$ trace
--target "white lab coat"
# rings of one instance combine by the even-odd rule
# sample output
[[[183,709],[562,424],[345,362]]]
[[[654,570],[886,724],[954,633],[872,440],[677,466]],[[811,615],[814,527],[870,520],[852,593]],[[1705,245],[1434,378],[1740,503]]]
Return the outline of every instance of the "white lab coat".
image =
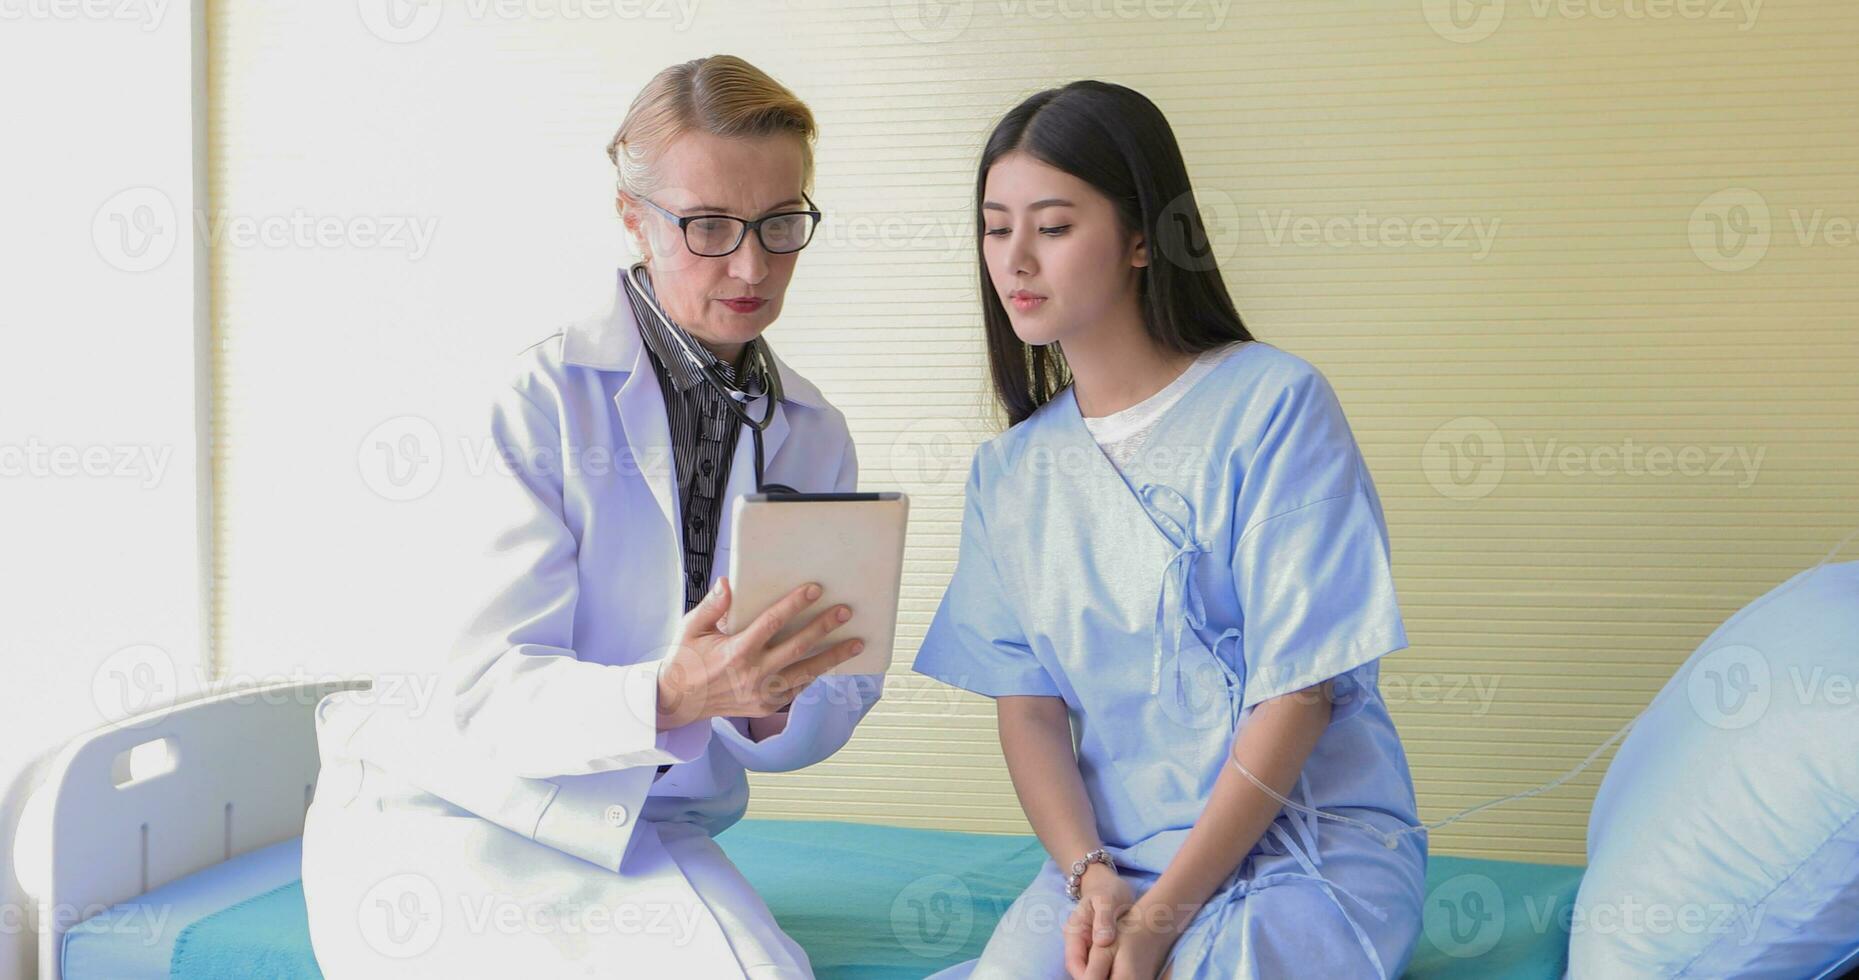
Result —
[[[676,639],[683,614],[681,524],[664,399],[629,305],[618,287],[612,311],[571,324],[519,355],[517,375],[493,407],[489,436],[515,475],[492,472],[509,510],[489,517],[496,586],[448,660],[430,708],[387,690],[331,695],[317,709],[322,771],[305,827],[303,884],[315,953],[330,980],[384,976],[812,977],[805,955],[774,923],[765,906],[710,838],[743,814],[749,794],[744,770],[788,771],[819,762],[841,747],[881,693],[883,676],[828,675],[801,692],[783,732],[755,743],[743,719],[714,718],[662,733],[655,730],[657,676]],[[807,491],[856,489],[856,458],[843,415],[777,357],[785,392],[765,433],[766,479]],[[711,581],[728,570],[731,502],[754,489],[752,434],[743,429],[730,470]],[[746,407],[758,419],[767,403],[759,398]]]

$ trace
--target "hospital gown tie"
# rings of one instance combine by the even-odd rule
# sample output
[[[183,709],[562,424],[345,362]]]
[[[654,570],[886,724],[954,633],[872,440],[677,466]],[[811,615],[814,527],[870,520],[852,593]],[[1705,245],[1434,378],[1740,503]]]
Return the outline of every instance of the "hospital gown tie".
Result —
[[[1210,551],[1194,535],[1195,514],[1192,504],[1178,491],[1164,484],[1144,483],[1137,494],[1155,525],[1175,549],[1165,569],[1156,612],[1150,693],[1159,696],[1165,661],[1174,677],[1172,695],[1178,705],[1185,705],[1180,652],[1189,630],[1206,628],[1205,605],[1193,579],[1197,558]],[[1270,825],[1267,834],[1304,869],[1300,872],[1280,872],[1237,881],[1210,900],[1212,921],[1187,935],[1174,951],[1175,975],[1192,976],[1206,960],[1216,940],[1229,926],[1229,919],[1245,897],[1264,888],[1295,881],[1314,882],[1342,914],[1380,980],[1388,980],[1386,970],[1371,939],[1341,900],[1346,896],[1380,921],[1387,922],[1388,912],[1321,875],[1316,816],[1292,809]],[[1213,660],[1224,674],[1230,733],[1237,729],[1244,684],[1243,676],[1218,655],[1226,640],[1241,638],[1241,629],[1225,630],[1212,646]],[[1306,778],[1300,773],[1298,785],[1303,805],[1314,807]]]
[[[1144,483],[1137,495],[1154,524],[1175,550],[1165,568],[1155,614],[1150,694],[1159,696],[1165,661],[1174,677],[1172,696],[1178,706],[1185,707],[1186,687],[1183,680],[1180,651],[1187,638],[1187,629],[1205,629],[1206,615],[1202,595],[1193,580],[1198,557],[1209,550],[1193,535],[1194,511],[1191,503],[1178,491],[1165,485]],[[1228,732],[1237,726],[1244,685],[1242,674],[1218,655],[1221,645],[1229,639],[1238,639],[1242,632],[1237,628],[1225,630],[1212,646],[1213,660],[1221,672],[1228,712]],[[1180,615],[1171,615],[1173,609],[1181,609]]]

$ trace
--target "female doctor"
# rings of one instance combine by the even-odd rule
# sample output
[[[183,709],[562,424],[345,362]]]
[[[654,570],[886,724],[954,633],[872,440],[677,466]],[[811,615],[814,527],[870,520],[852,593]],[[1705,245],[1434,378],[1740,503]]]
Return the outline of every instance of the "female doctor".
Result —
[[[303,837],[303,883],[315,956],[330,979],[431,976],[811,978],[809,960],[711,838],[746,811],[746,770],[789,771],[821,761],[841,747],[881,693],[881,675],[822,675],[860,651],[856,638],[807,654],[852,615],[844,606],[812,611],[819,592],[808,582],[731,637],[717,628],[731,601],[725,571],[731,501],[762,486],[839,492],[856,488],[856,460],[843,415],[769,351],[762,335],[777,317],[798,256],[820,217],[803,192],[811,177],[812,114],[792,93],[742,59],[717,55],[665,69],[638,95],[608,150],[619,171],[618,210],[646,261],[621,272],[611,312],[571,324],[523,352],[490,417],[490,434],[511,472],[493,546],[497,583],[451,657],[430,709],[334,694],[317,707],[321,773]],[[788,642],[768,642],[785,624],[812,615]]]

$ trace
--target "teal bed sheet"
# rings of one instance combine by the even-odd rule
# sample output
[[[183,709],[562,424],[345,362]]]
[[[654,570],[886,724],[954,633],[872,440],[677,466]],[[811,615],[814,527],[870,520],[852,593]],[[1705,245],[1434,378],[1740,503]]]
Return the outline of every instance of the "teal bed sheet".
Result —
[[[913,980],[979,954],[993,928],[1044,861],[1043,849],[1031,836],[972,834],[826,822],[747,820],[718,837],[718,841],[771,906],[783,928],[807,950],[819,980]],[[1426,930],[1404,976],[1410,980],[1558,980],[1566,969],[1569,915],[1583,868],[1441,856],[1429,859]]]
[[[820,980],[913,980],[978,954],[993,927],[1044,860],[1037,841],[1029,836],[972,834],[827,821],[744,820],[717,839],[766,900],[784,929],[807,950]],[[295,839],[256,851],[185,878],[94,917],[68,932],[63,952],[67,980],[248,980],[321,980],[309,944],[301,884],[294,875],[302,854]],[[1558,980],[1566,965],[1568,916],[1582,868],[1435,856],[1429,866],[1425,933],[1405,976],[1411,980],[1491,979]],[[156,921],[145,909],[156,905],[179,912]]]

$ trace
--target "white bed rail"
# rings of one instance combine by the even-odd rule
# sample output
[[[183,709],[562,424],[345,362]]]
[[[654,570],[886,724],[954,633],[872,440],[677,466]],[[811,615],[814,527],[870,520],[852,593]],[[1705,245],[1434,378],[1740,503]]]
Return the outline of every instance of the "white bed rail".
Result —
[[[59,953],[66,930],[84,918],[183,876],[257,848],[300,835],[319,769],[314,720],[315,705],[329,692],[369,687],[366,680],[259,685],[221,691],[99,728],[73,739],[50,762],[30,809],[40,809],[49,845],[49,874],[32,899],[36,913],[39,980],[62,980]]]

